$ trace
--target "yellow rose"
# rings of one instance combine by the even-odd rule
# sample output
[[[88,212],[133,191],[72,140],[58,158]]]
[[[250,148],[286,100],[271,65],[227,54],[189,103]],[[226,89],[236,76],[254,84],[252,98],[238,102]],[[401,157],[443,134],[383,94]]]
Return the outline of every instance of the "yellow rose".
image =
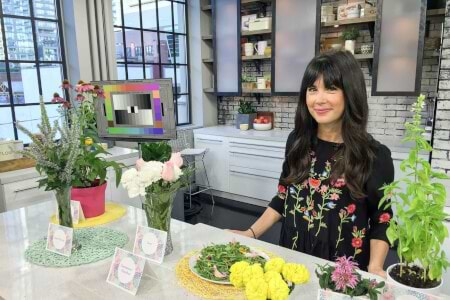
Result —
[[[254,278],[248,282],[246,286],[245,293],[247,297],[248,300],[267,300],[268,285],[262,277],[258,277],[260,278]]]
[[[269,299],[276,300],[284,300],[288,298],[289,296],[289,288],[287,284],[284,280],[282,280],[280,275],[280,278],[275,278],[271,280],[268,284],[268,295]]]
[[[87,146],[89,146],[93,144],[93,139],[89,137],[85,139],[84,144]]]
[[[264,268],[266,272],[269,271],[274,271],[280,273],[285,263],[285,260],[282,258],[278,257],[270,259],[266,262]]]
[[[260,264],[253,264],[245,269],[243,272],[242,276],[243,284],[246,286],[249,281],[253,279],[257,279],[259,278],[264,280],[264,272]]]
[[[280,274],[281,273],[279,273],[275,271],[269,271],[265,273],[264,276],[265,281],[268,283],[272,280],[274,279],[278,279],[282,280],[282,278]]]
[[[242,261],[233,264],[230,269],[230,281],[236,288],[240,288],[244,287],[242,275],[243,275],[243,271],[250,266],[248,262],[244,261]]]
[[[295,284],[299,284],[308,282],[309,280],[310,275],[308,270],[304,265],[300,264],[291,263],[287,263],[283,266],[282,270],[282,274],[285,280],[292,282]]]

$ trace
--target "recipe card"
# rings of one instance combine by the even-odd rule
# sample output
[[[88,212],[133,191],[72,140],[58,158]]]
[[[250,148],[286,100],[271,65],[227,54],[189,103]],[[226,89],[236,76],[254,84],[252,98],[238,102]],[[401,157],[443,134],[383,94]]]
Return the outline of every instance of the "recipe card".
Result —
[[[73,238],[73,228],[63,226],[56,224],[50,223],[48,229],[46,250],[65,256],[69,257],[71,255]]]
[[[120,248],[116,247],[115,253],[113,259],[109,272],[107,279],[107,282],[133,295],[136,295],[143,273],[145,265],[145,259],[130,252]]]
[[[163,262],[164,256],[167,240],[167,232],[144,226],[138,225],[137,227],[134,245],[133,249],[133,253],[158,264],[160,264]]]
[[[71,200],[71,211],[73,224],[79,224],[79,222],[84,220],[84,214],[80,202],[75,200]]]

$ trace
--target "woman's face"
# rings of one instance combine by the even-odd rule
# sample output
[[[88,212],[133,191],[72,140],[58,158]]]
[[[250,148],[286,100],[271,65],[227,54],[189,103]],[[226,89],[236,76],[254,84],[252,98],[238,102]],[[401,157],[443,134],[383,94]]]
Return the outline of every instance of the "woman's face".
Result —
[[[342,90],[336,87],[328,89],[324,86],[323,78],[321,75],[313,85],[307,89],[306,96],[306,104],[311,115],[319,125],[330,125],[339,124],[343,116],[345,105],[344,95]]]

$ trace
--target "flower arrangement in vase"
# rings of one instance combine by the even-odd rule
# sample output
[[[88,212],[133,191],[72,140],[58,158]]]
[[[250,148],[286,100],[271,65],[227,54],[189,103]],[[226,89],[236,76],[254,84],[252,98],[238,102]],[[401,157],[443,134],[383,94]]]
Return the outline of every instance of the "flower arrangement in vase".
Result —
[[[414,112],[413,121],[405,123],[406,135],[402,142],[412,142],[414,146],[410,150],[408,157],[400,165],[401,170],[408,175],[384,187],[384,196],[380,202],[380,206],[393,206],[396,212],[390,221],[387,231],[387,236],[391,244],[397,243],[397,253],[400,260],[399,264],[391,266],[387,269],[388,280],[425,293],[436,294],[443,283],[442,278],[443,272],[450,264],[445,255],[443,248],[444,241],[448,236],[448,232],[444,222],[447,215],[444,211],[446,200],[446,191],[444,185],[438,181],[450,178],[446,174],[433,170],[427,159],[419,157],[422,152],[432,152],[432,148],[423,136],[424,130],[421,126],[421,114],[424,104],[425,96],[421,95],[413,105],[412,111]]]
[[[269,299],[283,300],[288,299],[289,295],[297,284],[303,284],[308,282],[310,278],[310,274],[307,268],[303,264],[290,263],[286,263],[285,260],[279,257],[274,257],[269,260],[262,266],[258,263],[254,264],[250,264],[246,261],[235,262],[230,268],[230,282],[237,288],[241,288],[245,289],[245,294],[248,300]]]
[[[352,257],[344,257],[338,257],[334,266],[328,264],[321,266],[319,265],[316,270],[316,276],[318,277],[321,290],[319,290],[319,295],[323,295],[321,299],[333,299],[333,293],[336,299],[350,299],[355,297],[358,299],[364,299],[377,300],[382,288],[384,287],[385,283],[363,278],[358,272],[357,263],[352,260]]]
[[[109,154],[99,145],[93,142],[99,140],[96,127],[95,106],[94,101],[99,98],[104,98],[103,92],[99,86],[90,84],[80,80],[75,88],[65,79],[61,86],[65,91],[66,96],[72,90],[78,95],[74,98],[78,101],[72,104],[70,98],[64,99],[57,93],[55,93],[51,103],[62,103],[61,107],[66,116],[66,122],[72,124],[72,116],[79,118],[77,123],[80,128],[80,150],[77,156],[73,172],[73,177],[71,195],[71,199],[79,201],[82,207],[85,218],[97,217],[105,212],[105,193],[107,184],[106,180],[107,168],[111,167],[115,171],[116,179],[116,187],[120,182],[123,165],[112,161],[108,161],[98,155],[105,155]]]
[[[171,239],[170,228],[171,213],[174,199],[178,190],[188,184],[190,176],[193,170],[187,167],[182,169],[183,164],[183,160],[180,153],[171,153],[171,147],[166,142],[148,143],[143,146],[143,153],[147,159],[151,159],[155,157],[161,160],[152,160],[146,161],[140,158],[136,163],[136,168],[132,168],[123,173],[121,182],[124,188],[128,191],[128,195],[132,198],[139,196],[144,196],[143,206],[149,227],[165,231],[167,232],[167,243],[165,253],[166,256],[173,251],[173,247]]]
[[[81,154],[80,141],[81,135],[78,116],[71,111],[70,116],[72,122],[70,127],[65,121],[60,127],[57,119],[51,126],[47,113],[44,102],[41,95],[40,102],[41,122],[38,126],[40,133],[34,134],[17,122],[17,128],[25,134],[31,139],[32,143],[21,152],[24,156],[36,160],[36,170],[45,177],[39,180],[39,187],[43,187],[47,191],[54,191],[58,206],[58,216],[60,224],[67,227],[73,227],[70,203],[70,191],[73,178],[73,174],[77,158]],[[56,140],[57,133],[60,133],[60,139]]]

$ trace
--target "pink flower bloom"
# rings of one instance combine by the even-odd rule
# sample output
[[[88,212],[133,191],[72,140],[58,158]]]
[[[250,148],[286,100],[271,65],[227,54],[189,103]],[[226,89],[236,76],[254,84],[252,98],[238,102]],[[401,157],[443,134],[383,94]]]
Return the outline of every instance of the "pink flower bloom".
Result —
[[[53,103],[62,103],[66,101],[61,97],[60,96],[58,93],[54,93],[53,96],[52,100],[50,101]]]
[[[337,290],[345,291],[347,287],[351,288],[355,288],[358,282],[358,278],[354,272],[357,267],[357,262],[352,261],[352,257],[346,258],[345,256],[339,257],[336,261],[335,269],[332,273],[331,279],[335,284]]]
[[[320,191],[322,193],[326,193],[328,189],[328,185],[322,185]]]
[[[76,85],[75,90],[78,93],[88,92],[94,90],[94,86],[90,84],[86,83],[84,83]]]
[[[104,91],[102,89],[98,89],[97,92],[97,97],[104,99],[105,99]]]
[[[76,100],[82,102],[85,98],[82,94],[78,94],[76,97]]]
[[[141,158],[137,160],[136,163],[136,168],[139,172],[140,171],[142,167],[145,163],[145,161]]]
[[[166,181],[170,182],[175,181],[175,177],[174,167],[174,163],[170,161],[168,161],[164,163],[163,168],[161,175],[163,180]]]
[[[173,165],[179,168],[183,165],[183,160],[180,152],[176,152],[178,153],[172,153],[169,161],[173,163]]]
[[[382,213],[384,214],[380,215],[379,220],[380,223],[387,223],[389,222],[391,217],[389,213]]]
[[[349,214],[351,214],[355,211],[356,207],[356,206],[355,204],[351,204],[347,206],[347,210]]]
[[[333,193],[330,197],[331,200],[335,201],[339,200],[339,195],[337,193]]]
[[[72,86],[68,80],[66,78],[64,81],[63,79],[62,85],[60,87],[64,89],[71,89],[72,87]]]
[[[278,192],[284,194],[286,193],[286,187],[280,184],[278,186]]]

